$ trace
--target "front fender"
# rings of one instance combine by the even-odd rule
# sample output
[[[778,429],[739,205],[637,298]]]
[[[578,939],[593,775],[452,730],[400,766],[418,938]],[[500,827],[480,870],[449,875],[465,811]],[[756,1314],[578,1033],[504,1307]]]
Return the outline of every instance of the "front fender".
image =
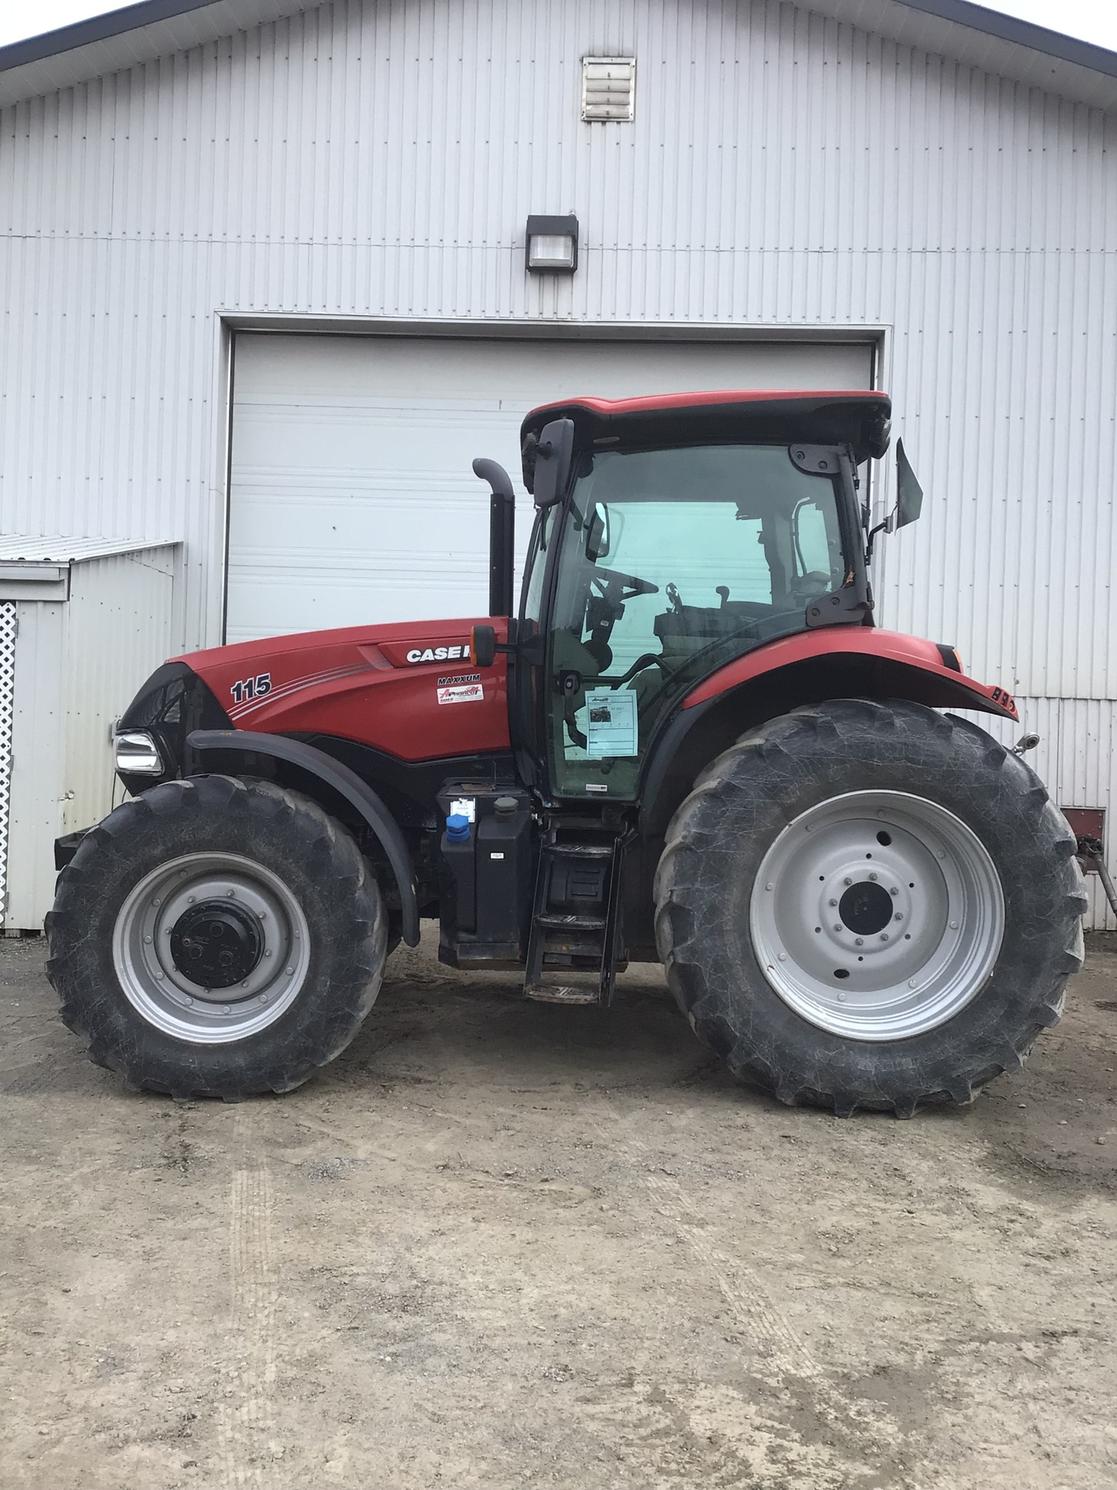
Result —
[[[1013,695],[999,685],[986,685],[947,665],[938,644],[905,634],[865,627],[845,627],[810,631],[766,644],[715,671],[685,697],[681,708],[692,709],[745,684],[772,678],[784,669],[798,669],[809,663],[832,662],[836,675],[842,671],[842,660],[855,661],[859,672],[864,673],[867,663],[872,677],[883,686],[872,690],[879,697],[901,697],[933,707],[971,708],[1014,720],[1019,718]]]
[[[199,755],[240,753],[267,757],[296,766],[310,774],[344,798],[362,818],[382,847],[397,884],[400,898],[402,939],[410,946],[417,946],[419,939],[418,904],[409,850],[400,828],[379,795],[349,767],[309,744],[281,736],[238,730],[196,730],[187,737],[190,748]]]

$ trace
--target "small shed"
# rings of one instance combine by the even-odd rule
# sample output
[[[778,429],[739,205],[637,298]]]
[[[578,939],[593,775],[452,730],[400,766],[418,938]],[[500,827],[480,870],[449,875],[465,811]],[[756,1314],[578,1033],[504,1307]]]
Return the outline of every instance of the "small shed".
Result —
[[[110,730],[146,675],[171,652],[181,545],[174,541],[157,542],[7,535],[0,539],[0,925],[6,933],[41,929],[54,889],[53,839],[89,825],[105,815],[113,804],[114,778]]]

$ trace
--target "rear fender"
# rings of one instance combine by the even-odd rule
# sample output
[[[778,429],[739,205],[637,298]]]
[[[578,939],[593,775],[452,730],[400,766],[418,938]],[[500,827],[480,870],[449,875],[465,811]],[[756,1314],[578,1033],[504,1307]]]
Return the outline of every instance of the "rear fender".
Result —
[[[671,817],[703,766],[748,730],[797,707],[834,698],[904,699],[931,707],[977,710],[1012,720],[1019,719],[1012,695],[1002,688],[977,682],[943,660],[953,652],[923,639],[873,628],[842,627],[803,633],[762,646],[715,671],[687,695],[651,742],[641,794],[641,828],[650,840],[663,834]]]
[[[411,947],[419,942],[419,920],[418,903],[410,854],[401,830],[378,794],[349,767],[309,744],[281,736],[237,730],[200,730],[190,733],[188,745],[203,760],[208,755],[216,761],[220,755],[222,769],[230,756],[261,756],[296,767],[345,800],[366,824],[382,848],[396,882],[400,898],[402,939]]]

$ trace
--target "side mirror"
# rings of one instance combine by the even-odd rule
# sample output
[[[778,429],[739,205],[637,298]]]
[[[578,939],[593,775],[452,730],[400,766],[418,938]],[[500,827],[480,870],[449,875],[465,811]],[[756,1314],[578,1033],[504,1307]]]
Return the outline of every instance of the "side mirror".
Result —
[[[592,564],[609,555],[611,545],[610,516],[608,505],[603,504],[595,504],[589,519],[586,546],[586,557]]]
[[[472,630],[470,651],[473,663],[480,668],[490,667],[494,663],[496,652],[496,634],[494,628],[488,625],[477,625]]]
[[[536,507],[542,509],[549,507],[560,501],[565,494],[573,461],[574,422],[565,418],[551,421],[542,429],[534,454],[534,470],[533,493]]]
[[[897,498],[894,516],[894,527],[898,529],[911,523],[918,519],[921,513],[923,497],[923,490],[917,479],[904,450],[902,440],[897,440]]]

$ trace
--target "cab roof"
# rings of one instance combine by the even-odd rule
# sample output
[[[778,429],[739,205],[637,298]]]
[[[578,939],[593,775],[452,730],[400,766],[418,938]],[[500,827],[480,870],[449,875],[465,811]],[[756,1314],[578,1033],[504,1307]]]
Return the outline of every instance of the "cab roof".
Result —
[[[527,415],[521,427],[521,447],[531,451],[545,424],[564,417],[574,421],[576,449],[617,444],[647,448],[715,443],[791,444],[796,442],[852,445],[857,463],[884,455],[889,439],[891,400],[886,393],[863,390],[720,390],[657,395],[613,400],[582,396],[540,406]]]

